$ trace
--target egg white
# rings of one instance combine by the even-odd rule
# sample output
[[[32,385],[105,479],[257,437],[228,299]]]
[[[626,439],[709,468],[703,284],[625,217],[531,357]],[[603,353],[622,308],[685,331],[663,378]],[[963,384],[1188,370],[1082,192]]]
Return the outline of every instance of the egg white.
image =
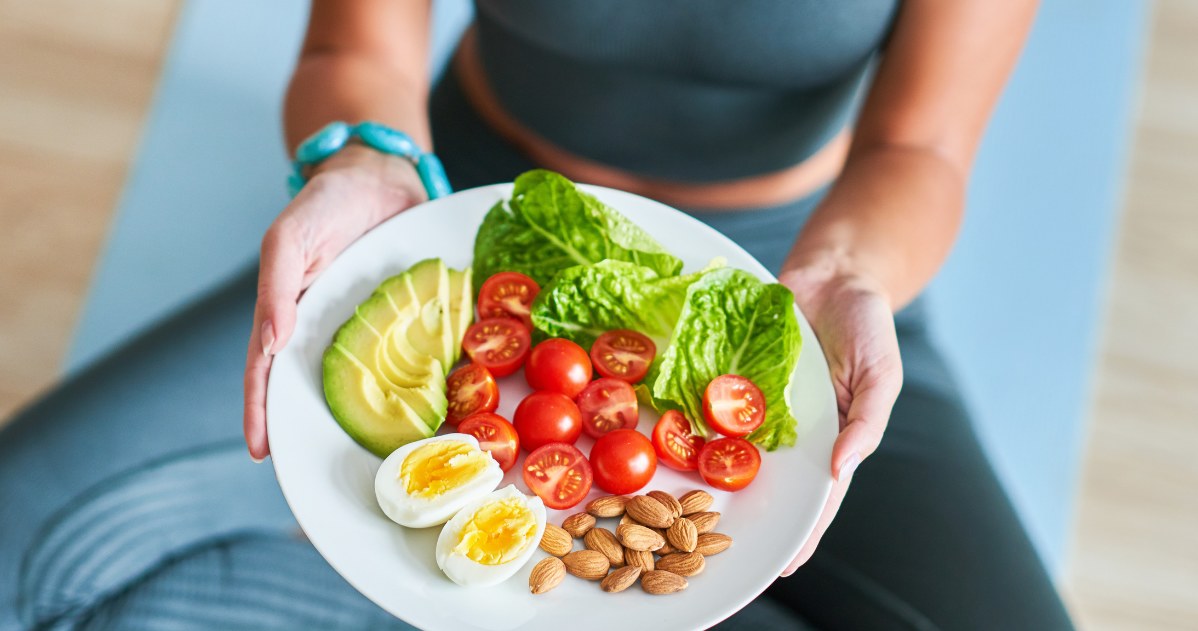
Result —
[[[513,484],[477,499],[464,506],[443,528],[438,539],[436,549],[436,560],[438,565],[447,576],[457,584],[465,586],[492,586],[508,579],[528,563],[538,546],[546,526],[546,511],[541,498],[525,496]],[[527,508],[532,512],[537,526],[534,535],[525,543],[525,547],[510,561],[497,565],[487,565],[476,562],[468,557],[454,552],[454,548],[464,525],[471,520],[476,512],[486,504],[511,498],[521,498]]]
[[[380,507],[389,518],[401,525],[414,528],[422,528],[443,524],[458,512],[463,506],[495,489],[503,479],[503,472],[498,463],[486,452],[482,452],[488,462],[487,467],[474,477],[463,484],[436,497],[428,498],[409,495],[398,473],[406,457],[420,447],[433,442],[452,441],[468,443],[475,449],[479,449],[479,442],[472,435],[453,433],[413,442],[397,449],[384,460],[376,474],[375,485],[376,498]]]

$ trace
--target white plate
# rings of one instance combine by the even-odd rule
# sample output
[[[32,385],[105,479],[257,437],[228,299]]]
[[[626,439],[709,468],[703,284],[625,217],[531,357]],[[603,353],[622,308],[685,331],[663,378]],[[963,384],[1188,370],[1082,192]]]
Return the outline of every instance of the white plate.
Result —
[[[570,629],[583,620],[587,628],[635,629],[698,629],[713,625],[746,605],[773,581],[809,536],[830,490],[830,455],[838,424],[834,396],[825,359],[808,322],[799,314],[803,340],[792,404],[799,423],[798,446],[765,453],[759,475],[747,489],[733,494],[713,490],[715,509],[723,514],[717,530],[733,537],[732,548],[708,560],[707,568],[683,593],[652,597],[635,587],[619,594],[604,594],[596,584],[569,576],[555,591],[534,597],[526,583],[532,566],[546,554],[538,551],[531,562],[510,580],[491,588],[463,588],[451,582],[435,565],[434,544],[440,528],[413,530],[397,526],[382,514],[374,499],[373,480],[380,460],[353,442],[334,421],[323,398],[320,357],[337,329],[382,280],[424,258],[439,257],[454,269],[470,266],[475,233],[486,211],[512,191],[509,183],[463,191],[402,213],[358,240],[331,264],[300,300],[295,335],[273,362],[268,391],[269,441],[278,482],[301,527],[318,551],[349,583],[390,613],[422,629]],[[584,187],[648,231],[684,262],[686,271],[701,269],[715,256],[726,257],[728,264],[774,281],[766,269],[732,241],[690,216],[637,195],[596,187]],[[661,466],[649,487],[676,493],[706,487],[696,473],[685,475]],[[516,404],[528,391],[521,372],[501,380],[501,414],[510,419]],[[657,415],[643,410],[639,429],[649,435]],[[516,466],[504,480],[527,492]],[[560,524],[573,511],[549,511],[550,522]],[[583,435],[578,446],[587,454],[593,441]],[[590,497],[603,494],[596,486]]]

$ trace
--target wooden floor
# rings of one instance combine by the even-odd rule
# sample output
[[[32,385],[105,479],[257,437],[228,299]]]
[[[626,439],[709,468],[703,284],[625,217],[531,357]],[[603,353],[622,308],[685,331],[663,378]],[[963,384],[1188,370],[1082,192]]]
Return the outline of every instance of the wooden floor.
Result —
[[[1198,406],[1198,3],[1188,0],[1163,0],[1157,4],[1121,234],[1116,256],[1073,549],[1063,588],[1071,607],[1084,629],[1198,629]],[[0,420],[56,378],[140,131],[179,4],[178,0],[0,0],[0,226],[0,357]]]

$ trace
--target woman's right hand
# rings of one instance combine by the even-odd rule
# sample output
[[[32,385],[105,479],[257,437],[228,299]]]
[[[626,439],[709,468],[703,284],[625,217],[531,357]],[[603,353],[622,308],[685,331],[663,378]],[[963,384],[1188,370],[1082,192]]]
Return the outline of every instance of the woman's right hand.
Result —
[[[273,356],[285,346],[294,330],[297,301],[303,292],[328,264],[356,239],[381,222],[425,200],[426,195],[415,168],[405,159],[384,154],[361,145],[351,144],[319,165],[308,183],[266,231],[261,248],[257,299],[244,376],[244,433],[251,457],[259,462],[269,454],[266,427],[265,399],[268,375]]]

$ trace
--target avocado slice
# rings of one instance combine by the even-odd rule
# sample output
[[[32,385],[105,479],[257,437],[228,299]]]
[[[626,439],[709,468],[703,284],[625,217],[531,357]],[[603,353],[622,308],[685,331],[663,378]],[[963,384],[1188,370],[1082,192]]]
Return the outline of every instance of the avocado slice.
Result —
[[[407,402],[410,397],[398,395],[399,390],[381,388],[372,371],[339,344],[334,344],[325,351],[323,363],[323,380],[325,396],[335,419],[351,438],[376,455],[384,457],[404,444],[432,436],[444,417],[423,416]]]
[[[449,289],[451,332],[451,342],[453,349],[452,359],[455,364],[461,355],[461,345],[466,330],[472,323],[474,314],[473,305],[472,267],[468,267],[462,271],[450,269],[448,273],[449,279]]]

